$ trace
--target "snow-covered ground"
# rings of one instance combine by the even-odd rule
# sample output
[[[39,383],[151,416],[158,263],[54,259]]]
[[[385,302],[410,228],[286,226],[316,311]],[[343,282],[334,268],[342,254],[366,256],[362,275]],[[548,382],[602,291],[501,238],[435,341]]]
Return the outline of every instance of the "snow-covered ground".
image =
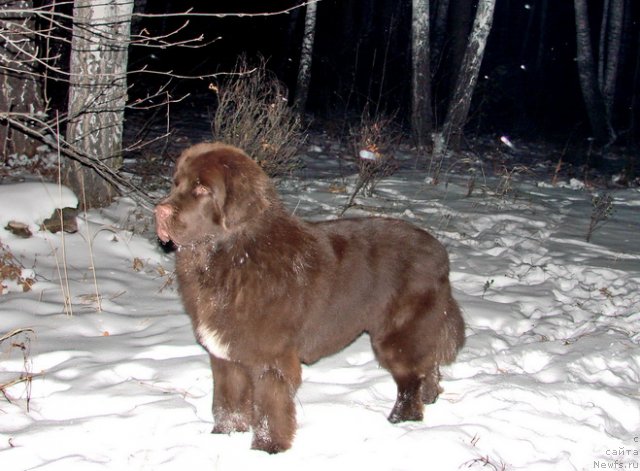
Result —
[[[338,354],[303,369],[303,384],[298,395],[298,431],[292,450],[276,456],[249,450],[251,435],[211,436],[211,380],[207,356],[195,341],[172,279],[173,260],[156,245],[151,217],[125,198],[108,208],[79,216],[79,233],[62,235],[39,231],[23,240],[3,229],[9,220],[19,219],[35,229],[50,214],[61,196],[68,204],[74,196],[41,183],[0,187],[0,261],[8,249],[23,265],[23,276],[37,279],[29,292],[9,280],[0,301],[0,336],[15,332],[0,344],[0,384],[5,385],[28,374],[33,378],[5,388],[6,398],[0,397],[0,470],[180,470],[187,469],[242,470],[457,470],[461,469],[554,470],[640,469],[640,192],[636,189],[615,190],[612,215],[587,244],[585,237],[593,209],[590,192],[573,184],[555,188],[540,182],[513,182],[508,194],[494,194],[498,180],[477,181],[472,196],[467,198],[468,181],[462,176],[435,187],[424,183],[424,173],[404,170],[380,182],[373,197],[363,198],[346,215],[375,214],[404,218],[432,231],[450,250],[453,286],[468,325],[467,342],[456,363],[443,369],[443,393],[435,404],[426,407],[424,423],[390,424],[386,419],[395,399],[395,385],[387,372],[378,367],[365,336]],[[320,220],[338,215],[355,180],[332,173],[332,156],[315,153],[311,157],[320,170],[280,185],[286,204],[299,216]]]

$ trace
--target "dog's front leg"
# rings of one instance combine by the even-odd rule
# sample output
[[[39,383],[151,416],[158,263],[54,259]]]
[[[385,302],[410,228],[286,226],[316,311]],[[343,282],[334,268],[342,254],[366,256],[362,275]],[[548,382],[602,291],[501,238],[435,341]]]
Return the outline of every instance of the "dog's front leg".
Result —
[[[294,397],[301,381],[301,366],[295,355],[291,354],[285,359],[280,359],[273,364],[266,365],[257,372],[254,384],[253,437],[252,448],[270,453],[277,453],[290,449],[296,429],[296,418]]]
[[[214,384],[213,405],[214,427],[212,433],[247,432],[250,427],[252,415],[252,387],[249,372],[243,365],[214,357],[210,355]]]

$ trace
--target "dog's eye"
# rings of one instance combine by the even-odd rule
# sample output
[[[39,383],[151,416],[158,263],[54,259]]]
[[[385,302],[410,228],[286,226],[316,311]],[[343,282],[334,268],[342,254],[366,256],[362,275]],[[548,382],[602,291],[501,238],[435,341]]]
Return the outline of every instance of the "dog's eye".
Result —
[[[210,189],[205,186],[200,184],[196,186],[193,190],[193,194],[197,197],[210,195],[211,193]]]

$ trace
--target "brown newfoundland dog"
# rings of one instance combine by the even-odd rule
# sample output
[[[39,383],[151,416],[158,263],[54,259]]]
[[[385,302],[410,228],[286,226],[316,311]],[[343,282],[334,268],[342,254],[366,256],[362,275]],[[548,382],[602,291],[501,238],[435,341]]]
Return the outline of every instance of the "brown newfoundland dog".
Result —
[[[155,208],[157,235],[164,242],[172,241],[176,247],[176,272],[185,309],[190,316],[197,339],[210,355],[214,384],[214,434],[253,430],[252,448],[274,453],[290,448],[296,429],[294,397],[301,381],[301,363],[310,364],[347,346],[364,332],[369,334],[377,361],[391,373],[397,385],[397,399],[388,419],[391,423],[422,420],[424,403],[433,403],[441,390],[439,366],[453,361],[464,340],[464,323],[458,306],[451,293],[448,258],[445,248],[426,231],[399,220],[375,217],[310,223],[296,218],[284,207],[267,175],[240,149],[218,143],[204,143],[186,149],[178,159],[171,194]]]

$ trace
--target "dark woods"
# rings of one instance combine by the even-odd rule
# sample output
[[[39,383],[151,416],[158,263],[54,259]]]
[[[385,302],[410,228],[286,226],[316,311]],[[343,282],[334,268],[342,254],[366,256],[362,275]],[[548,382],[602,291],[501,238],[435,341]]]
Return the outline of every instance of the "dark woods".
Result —
[[[167,123],[187,122],[194,109],[205,115],[216,110],[216,90],[242,57],[246,64],[266,64],[267,76],[282,81],[284,94],[300,119],[344,141],[355,121],[387,134],[391,128],[436,163],[435,179],[448,150],[456,151],[468,145],[470,136],[487,136],[497,144],[501,135],[524,142],[551,142],[561,149],[576,148],[577,165],[597,163],[606,170],[606,161],[588,157],[608,155],[615,146],[637,146],[640,138],[640,4],[631,0],[351,0],[318,0],[312,9],[300,0],[266,1],[211,1],[85,0],[0,0],[0,100],[0,136],[2,161],[7,166],[12,154],[34,156],[42,143],[60,152],[65,161],[64,181],[81,195],[88,187],[86,206],[107,205],[116,190],[149,203],[149,198],[120,172],[126,155],[137,155],[151,141],[176,135],[180,129]],[[150,133],[152,126],[164,127],[164,135]],[[626,157],[629,169],[635,167],[634,157]]]
[[[474,94],[466,128],[473,132],[517,135],[527,139],[574,139],[601,136],[602,132],[591,128],[588,111],[581,87],[577,56],[576,11],[573,1],[525,0],[497,0],[491,30]],[[411,105],[411,56],[412,2],[382,0],[352,1],[322,0],[318,4],[308,111],[331,120],[351,114],[359,116],[365,108],[373,112],[394,114],[407,126]],[[155,54],[155,59],[169,61],[175,70],[202,74],[231,67],[239,54],[261,55],[267,58],[269,67],[295,92],[305,11],[303,7],[284,15],[252,17],[193,18],[184,34],[204,33],[207,39],[219,38],[205,51],[191,50],[192,60],[184,60],[184,51],[166,50]],[[614,52],[618,58],[611,121],[618,142],[636,143],[640,132],[638,93],[640,89],[640,5],[632,1],[606,1],[588,1],[588,32],[595,76],[605,70]],[[431,90],[434,126],[443,122],[472,27],[477,3],[464,0],[433,0],[429,2],[430,24]],[[281,10],[297,2],[243,2],[247,12]],[[165,2],[162,6],[149,2],[146,8],[156,13],[185,10],[184,2]],[[159,29],[177,26],[183,18],[149,20]],[[618,50],[610,47],[614,21],[619,22],[621,38]],[[216,2],[218,12],[238,11],[238,2]],[[213,11],[209,1],[191,2],[196,11]],[[619,2],[624,15],[617,19],[614,10]]]

